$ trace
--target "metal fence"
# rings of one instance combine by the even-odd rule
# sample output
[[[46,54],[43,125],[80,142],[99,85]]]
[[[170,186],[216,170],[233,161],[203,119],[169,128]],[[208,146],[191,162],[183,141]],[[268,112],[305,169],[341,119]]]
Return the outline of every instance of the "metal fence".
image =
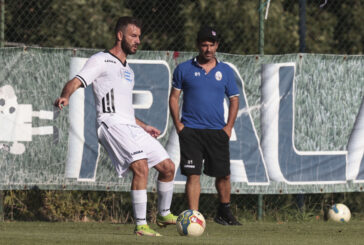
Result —
[[[195,50],[195,35],[201,25],[214,25],[220,34],[220,43],[219,52],[239,54],[278,54],[304,52],[315,53],[350,54],[363,54],[364,49],[363,0],[343,0],[339,1],[329,0],[230,0],[226,1],[212,0],[120,0],[87,0],[1,0],[1,15],[0,35],[1,47],[22,46],[95,48],[100,49],[111,47],[113,40],[112,32],[116,19],[122,15],[133,15],[143,20],[142,50],[162,50],[191,51]],[[97,220],[114,220],[118,222],[128,222],[132,219],[127,211],[131,211],[128,194],[79,192],[59,194],[55,191],[16,192],[7,190],[3,195],[5,219],[42,219],[49,212],[49,220],[77,220],[87,216]],[[271,219],[278,221],[316,219],[323,219],[325,209],[331,204],[337,202],[347,202],[352,210],[359,215],[362,205],[363,194],[352,193],[348,194],[282,195],[267,195],[259,198],[255,195],[232,195],[233,212],[242,220]],[[200,202],[201,211],[209,218],[214,217],[217,197],[213,195],[202,195]],[[72,214],[56,214],[56,207],[61,208],[61,204],[52,202],[67,202],[71,203],[76,200],[83,200],[82,205],[68,210]],[[172,209],[177,213],[188,207],[183,194],[177,194],[174,199]],[[154,216],[156,195],[150,194],[149,213],[152,221]],[[101,218],[96,214],[105,214]],[[96,202],[98,209],[93,208]]]
[[[42,191],[38,190],[18,191],[10,190],[4,192],[4,216],[5,220],[23,220],[27,221],[31,220],[58,221],[105,221],[119,223],[129,223],[134,222],[132,215],[132,208],[129,193],[106,192],[90,191]],[[363,219],[362,211],[363,207],[362,201],[364,197],[363,193],[353,193],[331,194],[314,194],[306,195],[304,199],[299,195],[265,195],[263,199],[263,209],[262,220],[273,222],[292,222],[320,221],[327,220],[327,210],[333,203],[343,202],[349,207],[352,213],[352,218],[358,220]],[[256,195],[233,195],[231,202],[232,211],[241,222],[254,221],[259,219],[259,216]],[[207,220],[212,220],[216,213],[217,201],[217,195],[206,194],[202,194],[200,198],[200,210]],[[184,194],[174,194],[171,210],[173,213],[178,214],[187,208],[187,202]],[[148,193],[148,221],[155,223],[157,212],[157,195],[154,193]]]
[[[1,31],[4,35],[2,42],[4,46],[25,45],[32,45],[46,47],[58,47],[109,48],[113,43],[113,36],[112,32],[116,19],[122,15],[132,15],[141,19],[143,23],[143,36],[141,50],[160,50],[191,51],[195,50],[195,35],[201,25],[211,25],[216,27],[221,37],[219,52],[245,54],[255,54],[260,53],[259,46],[264,39],[264,54],[278,54],[304,52],[316,53],[351,54],[362,54],[364,49],[363,0],[230,0],[226,1],[214,0],[103,0],[99,1],[95,0],[84,1],[80,0],[45,0],[41,1],[33,0],[1,0],[2,12],[2,22],[3,27]]]

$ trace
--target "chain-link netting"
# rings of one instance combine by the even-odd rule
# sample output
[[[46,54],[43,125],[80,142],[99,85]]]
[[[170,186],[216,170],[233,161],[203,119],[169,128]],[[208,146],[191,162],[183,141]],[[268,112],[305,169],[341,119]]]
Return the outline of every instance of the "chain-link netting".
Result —
[[[130,193],[122,192],[72,191],[49,191],[32,190],[28,191],[4,191],[4,202],[5,220],[35,220],[58,221],[108,221],[118,223],[127,223],[134,222],[132,212]],[[340,202],[344,202],[351,210],[352,218],[357,219],[362,219],[364,193],[338,193],[336,194],[318,194],[296,195],[264,195],[262,202],[262,212],[261,216],[262,220],[275,222],[325,220],[327,219],[327,212],[331,205]],[[231,208],[234,214],[241,222],[257,220],[259,215],[258,209],[257,195],[232,195],[231,200]],[[200,198],[200,210],[207,220],[212,220],[216,214],[218,202],[217,195],[206,194],[202,194]],[[148,193],[148,221],[155,223],[158,210],[156,193]],[[178,214],[187,208],[187,203],[185,195],[180,193],[174,195],[171,210],[173,213]]]
[[[364,0],[343,0],[339,1],[325,0],[230,0],[226,1],[214,0],[183,0],[179,1],[169,0],[92,0],[88,1],[78,0],[45,0],[41,1],[33,0],[0,0],[5,4],[3,9],[5,24],[4,36],[5,46],[22,45],[38,45],[44,47],[75,47],[104,49],[110,47],[113,43],[113,36],[112,32],[116,19],[123,15],[132,15],[141,19],[143,23],[143,35],[141,49],[146,50],[162,50],[191,51],[195,50],[195,38],[197,30],[203,25],[211,25],[216,27],[221,37],[219,52],[242,54],[254,54],[259,53],[260,10],[264,17],[264,54],[271,54],[295,53],[299,52],[345,54],[362,54],[364,49],[363,25],[364,7]]]
[[[362,54],[364,50],[363,0],[309,0],[305,1],[279,0],[264,1],[252,0],[230,0],[226,1],[212,0],[126,0],[122,1],[110,0],[41,0],[1,0],[1,20],[3,37],[2,46],[70,47],[103,49],[111,47],[114,41],[113,30],[116,19],[123,15],[132,15],[143,20],[142,50],[161,50],[194,51],[196,34],[201,25],[211,25],[216,27],[220,36],[219,52],[238,54],[258,54],[259,50],[260,11],[264,12],[264,54],[280,54],[301,52],[343,54]],[[5,191],[4,196],[5,219],[15,219],[76,220],[80,219],[109,220],[120,222],[132,221],[129,193],[99,192],[15,191]],[[232,210],[242,220],[258,219],[260,209],[264,219],[278,221],[316,219],[324,219],[324,213],[330,204],[338,202],[346,202],[356,216],[361,216],[363,193],[349,193],[345,194],[271,195],[263,195],[261,210],[257,195],[232,195]],[[200,200],[200,210],[209,219],[213,218],[216,212],[217,198],[216,194],[202,194]],[[186,199],[183,194],[175,194],[171,211],[178,213],[187,208]],[[148,209],[151,220],[155,220],[156,208],[156,195],[152,193],[149,197]]]

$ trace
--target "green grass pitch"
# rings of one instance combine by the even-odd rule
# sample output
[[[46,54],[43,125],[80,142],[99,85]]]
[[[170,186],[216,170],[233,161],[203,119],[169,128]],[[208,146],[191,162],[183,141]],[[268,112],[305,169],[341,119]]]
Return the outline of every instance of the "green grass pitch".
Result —
[[[166,228],[159,228],[155,225],[151,226],[163,235],[163,237],[138,237],[133,234],[134,225],[129,225],[91,222],[87,223],[61,222],[6,222],[0,223],[0,244],[15,244],[19,245],[26,244],[85,244],[89,245],[96,244],[225,244],[277,244],[281,245],[296,244],[322,245],[327,244],[331,245],[336,244],[364,244],[364,221],[352,221],[346,224],[320,221],[312,222],[288,222],[284,223],[268,222],[247,222],[238,227],[232,227],[222,226],[208,221],[207,227],[204,233],[201,237],[182,237],[177,232],[175,226],[170,226]]]

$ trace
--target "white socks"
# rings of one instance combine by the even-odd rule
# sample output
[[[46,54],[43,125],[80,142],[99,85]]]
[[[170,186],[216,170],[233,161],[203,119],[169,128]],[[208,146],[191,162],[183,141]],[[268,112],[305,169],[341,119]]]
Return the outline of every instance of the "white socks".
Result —
[[[133,207],[134,217],[136,221],[136,225],[142,225],[147,224],[146,218],[147,204],[147,194],[146,190],[131,190],[131,194],[132,202]]]
[[[170,209],[173,193],[173,189],[174,181],[166,182],[157,181],[158,199],[158,205],[159,213],[163,216],[170,214]]]
[[[134,217],[137,225],[142,225],[147,224],[146,218],[147,206],[147,190],[131,190],[131,196],[133,208]],[[174,181],[166,182],[157,181],[158,197],[158,207],[159,213],[163,216],[170,214],[170,209],[173,193],[173,187]]]

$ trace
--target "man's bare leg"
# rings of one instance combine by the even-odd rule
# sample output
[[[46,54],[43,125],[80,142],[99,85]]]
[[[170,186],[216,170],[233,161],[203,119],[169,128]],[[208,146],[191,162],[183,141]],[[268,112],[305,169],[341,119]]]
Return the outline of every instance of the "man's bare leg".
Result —
[[[131,164],[129,168],[132,172],[133,173],[133,177],[131,186],[131,190],[146,190],[148,178],[149,169],[148,168],[147,160],[145,159],[140,159],[142,160],[138,160],[132,163]]]
[[[223,225],[241,225],[232,214],[230,207],[231,184],[230,179],[230,175],[223,177],[217,177],[215,181],[215,185],[218,192],[219,199],[220,203],[219,205],[217,214],[215,218],[215,222],[216,222]]]
[[[162,236],[157,232],[156,232],[150,228],[147,224],[146,216],[147,208],[147,192],[146,192],[148,177],[148,172],[149,172],[147,160],[146,159],[142,159],[136,161],[131,164],[129,168],[133,172],[133,177],[131,187],[131,194],[134,217],[136,222],[135,234],[142,236]]]
[[[136,161],[131,164],[129,168],[133,172],[133,177],[131,185],[131,194],[134,216],[136,221],[136,225],[146,225],[147,223],[146,219],[147,197],[146,186],[147,188],[148,173],[149,171],[146,159],[142,159]]]
[[[231,186],[230,179],[230,174],[229,176],[221,177],[217,177],[215,181],[215,185],[218,192],[219,199],[220,203],[230,203]]]
[[[186,188],[186,192],[188,200],[189,208],[190,209],[194,210],[198,210],[199,206],[200,188],[201,190],[200,181],[200,175],[190,175],[187,177]]]
[[[159,173],[158,177],[158,181],[164,182],[168,182],[173,181],[174,177],[175,170],[175,166],[173,162],[169,159],[167,159],[163,161],[154,166],[154,167]]]

